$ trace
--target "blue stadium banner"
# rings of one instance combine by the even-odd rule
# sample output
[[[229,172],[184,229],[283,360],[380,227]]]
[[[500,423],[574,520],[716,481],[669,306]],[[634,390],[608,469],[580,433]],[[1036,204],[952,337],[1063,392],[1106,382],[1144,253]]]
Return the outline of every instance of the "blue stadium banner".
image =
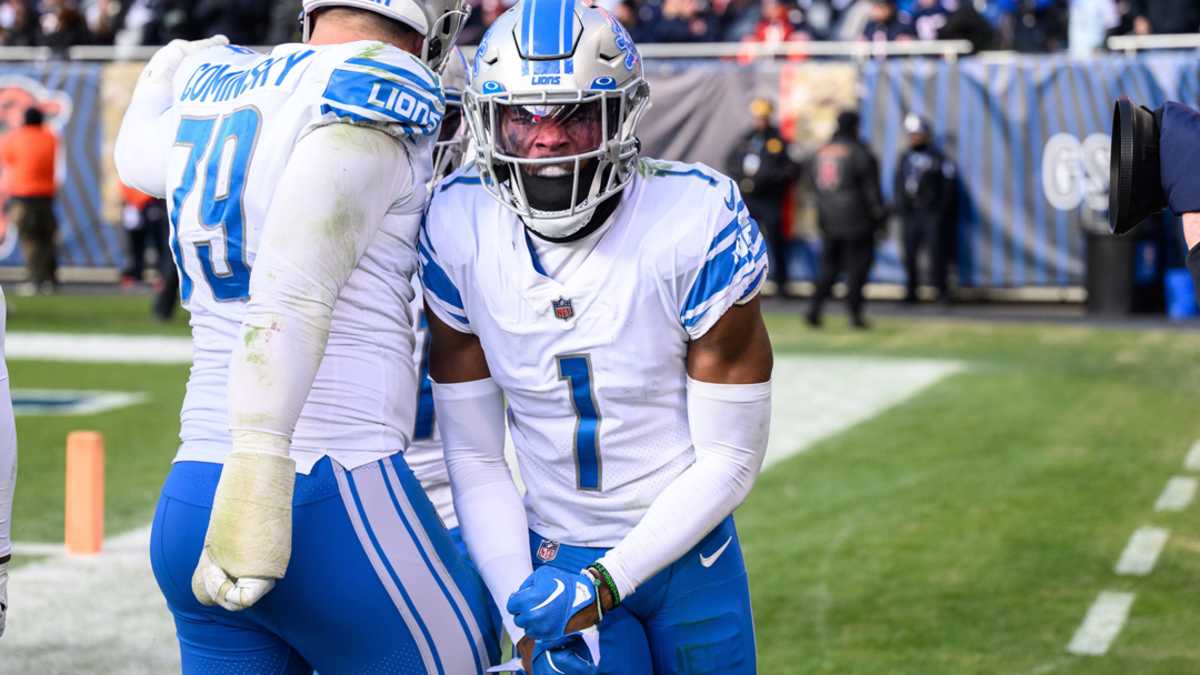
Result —
[[[49,61],[32,63],[6,63],[0,66],[0,134],[20,125],[25,109],[37,106],[46,114],[47,122],[58,135],[61,142],[59,165],[61,187],[57,201],[60,230],[59,263],[65,266],[109,268],[119,266],[125,258],[119,232],[103,220],[102,213],[102,165],[103,129],[101,114],[102,65],[97,64]],[[22,261],[13,227],[8,231],[0,245],[0,265],[9,266],[20,265]],[[8,197],[0,193],[0,204]]]
[[[985,288],[1081,286],[1084,281],[1085,231],[1107,231],[1110,131],[1114,100],[1124,95],[1153,109],[1170,99],[1196,105],[1200,91],[1200,63],[1193,52],[1129,57],[1109,56],[1080,60],[1058,55],[1007,58],[1001,61],[969,59],[954,63],[928,59],[866,63],[862,75],[864,134],[882,159],[884,191],[890,191],[896,162],[906,143],[901,122],[909,111],[930,119],[940,146],[958,163],[960,184],[957,263],[960,285]],[[882,281],[902,281],[903,272],[891,264],[876,271]]]

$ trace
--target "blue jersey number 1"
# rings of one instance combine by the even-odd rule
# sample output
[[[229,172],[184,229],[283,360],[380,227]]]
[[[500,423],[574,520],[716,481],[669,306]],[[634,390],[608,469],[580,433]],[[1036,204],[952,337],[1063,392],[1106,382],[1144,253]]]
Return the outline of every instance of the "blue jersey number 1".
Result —
[[[571,355],[557,357],[560,380],[568,382],[572,402],[577,418],[574,440],[577,468],[578,490],[598,491],[601,487],[601,468],[599,438],[600,417],[592,384],[592,370],[589,355]]]
[[[181,290],[184,301],[190,300],[192,284],[182,257],[184,253],[178,239],[178,222],[181,207],[194,190],[198,179],[203,179],[198,221],[204,229],[220,233],[224,252],[223,263],[218,268],[212,256],[215,239],[196,243],[194,247],[204,277],[217,301],[239,301],[249,298],[250,269],[245,259],[246,227],[243,201],[250,161],[253,155],[261,122],[261,115],[256,108],[244,108],[222,118],[184,118],[178,128],[176,145],[190,148],[189,156],[181,182],[173,194],[173,219],[172,246],[181,270]],[[206,166],[201,167],[201,161],[206,155],[208,159]]]

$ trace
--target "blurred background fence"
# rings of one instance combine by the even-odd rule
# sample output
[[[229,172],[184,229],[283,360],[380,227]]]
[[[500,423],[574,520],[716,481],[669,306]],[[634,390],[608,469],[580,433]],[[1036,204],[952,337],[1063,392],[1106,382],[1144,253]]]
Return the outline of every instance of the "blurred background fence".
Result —
[[[933,126],[936,142],[959,166],[959,203],[956,254],[958,286],[981,289],[1039,289],[1058,299],[1085,285],[1087,233],[1107,227],[1109,129],[1113,101],[1120,95],[1152,107],[1169,100],[1200,103],[1200,58],[1191,50],[1137,52],[1138,44],[1110,45],[1125,51],[1079,59],[1063,53],[1038,55],[1000,54],[957,58],[971,47],[958,41],[898,43],[826,42],[803,45],[686,44],[644,46],[654,106],[642,129],[646,154],[663,158],[703,162],[726,172],[729,152],[751,127],[750,102],[759,97],[774,102],[794,160],[801,161],[833,132],[838,111],[857,108],[863,119],[863,133],[881,159],[885,195],[890,197],[895,164],[906,143],[902,122],[908,112],[925,116]],[[81,278],[113,276],[126,260],[120,229],[122,202],[110,157],[113,139],[143,60],[152,48],[75,47],[69,55],[76,60],[48,60],[39,49],[0,50],[0,133],[17,124],[26,107],[40,105],[63,140],[62,188],[58,202],[62,226],[61,263]],[[793,279],[811,280],[818,247],[810,204],[800,188],[785,207],[793,242],[789,264]],[[1169,228],[1148,228],[1138,244],[1136,278],[1158,278],[1183,255]],[[895,229],[882,244],[873,280],[890,284],[904,281]],[[10,233],[0,245],[0,271],[21,265],[20,252]]]

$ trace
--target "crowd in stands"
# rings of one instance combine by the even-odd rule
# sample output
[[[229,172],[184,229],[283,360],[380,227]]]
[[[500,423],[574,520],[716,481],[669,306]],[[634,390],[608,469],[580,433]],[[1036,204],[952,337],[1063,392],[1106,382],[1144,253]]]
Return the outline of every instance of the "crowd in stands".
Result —
[[[1025,52],[1073,51],[1084,54],[1101,47],[1107,34],[1191,33],[1200,30],[1200,0],[598,0],[627,26],[637,43],[722,42],[782,42],[831,39],[884,41],[899,40],[968,39],[977,50],[1008,49]],[[152,45],[222,32],[236,43],[253,45],[272,44],[296,39],[300,0],[0,0],[0,45],[65,47],[89,44]],[[463,42],[475,43],[487,26],[515,0],[473,0],[476,6]]]

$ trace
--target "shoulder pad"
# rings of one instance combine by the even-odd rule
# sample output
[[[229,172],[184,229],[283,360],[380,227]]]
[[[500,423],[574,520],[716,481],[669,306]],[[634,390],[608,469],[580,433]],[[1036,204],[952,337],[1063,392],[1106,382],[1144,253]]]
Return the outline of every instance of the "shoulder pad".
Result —
[[[319,113],[337,117],[339,121],[400,130],[406,138],[419,138],[436,134],[445,112],[445,99],[439,78],[414,56],[396,48],[376,43],[369,44],[355,43],[352,49],[331,50],[326,68],[318,69],[324,79]]]

